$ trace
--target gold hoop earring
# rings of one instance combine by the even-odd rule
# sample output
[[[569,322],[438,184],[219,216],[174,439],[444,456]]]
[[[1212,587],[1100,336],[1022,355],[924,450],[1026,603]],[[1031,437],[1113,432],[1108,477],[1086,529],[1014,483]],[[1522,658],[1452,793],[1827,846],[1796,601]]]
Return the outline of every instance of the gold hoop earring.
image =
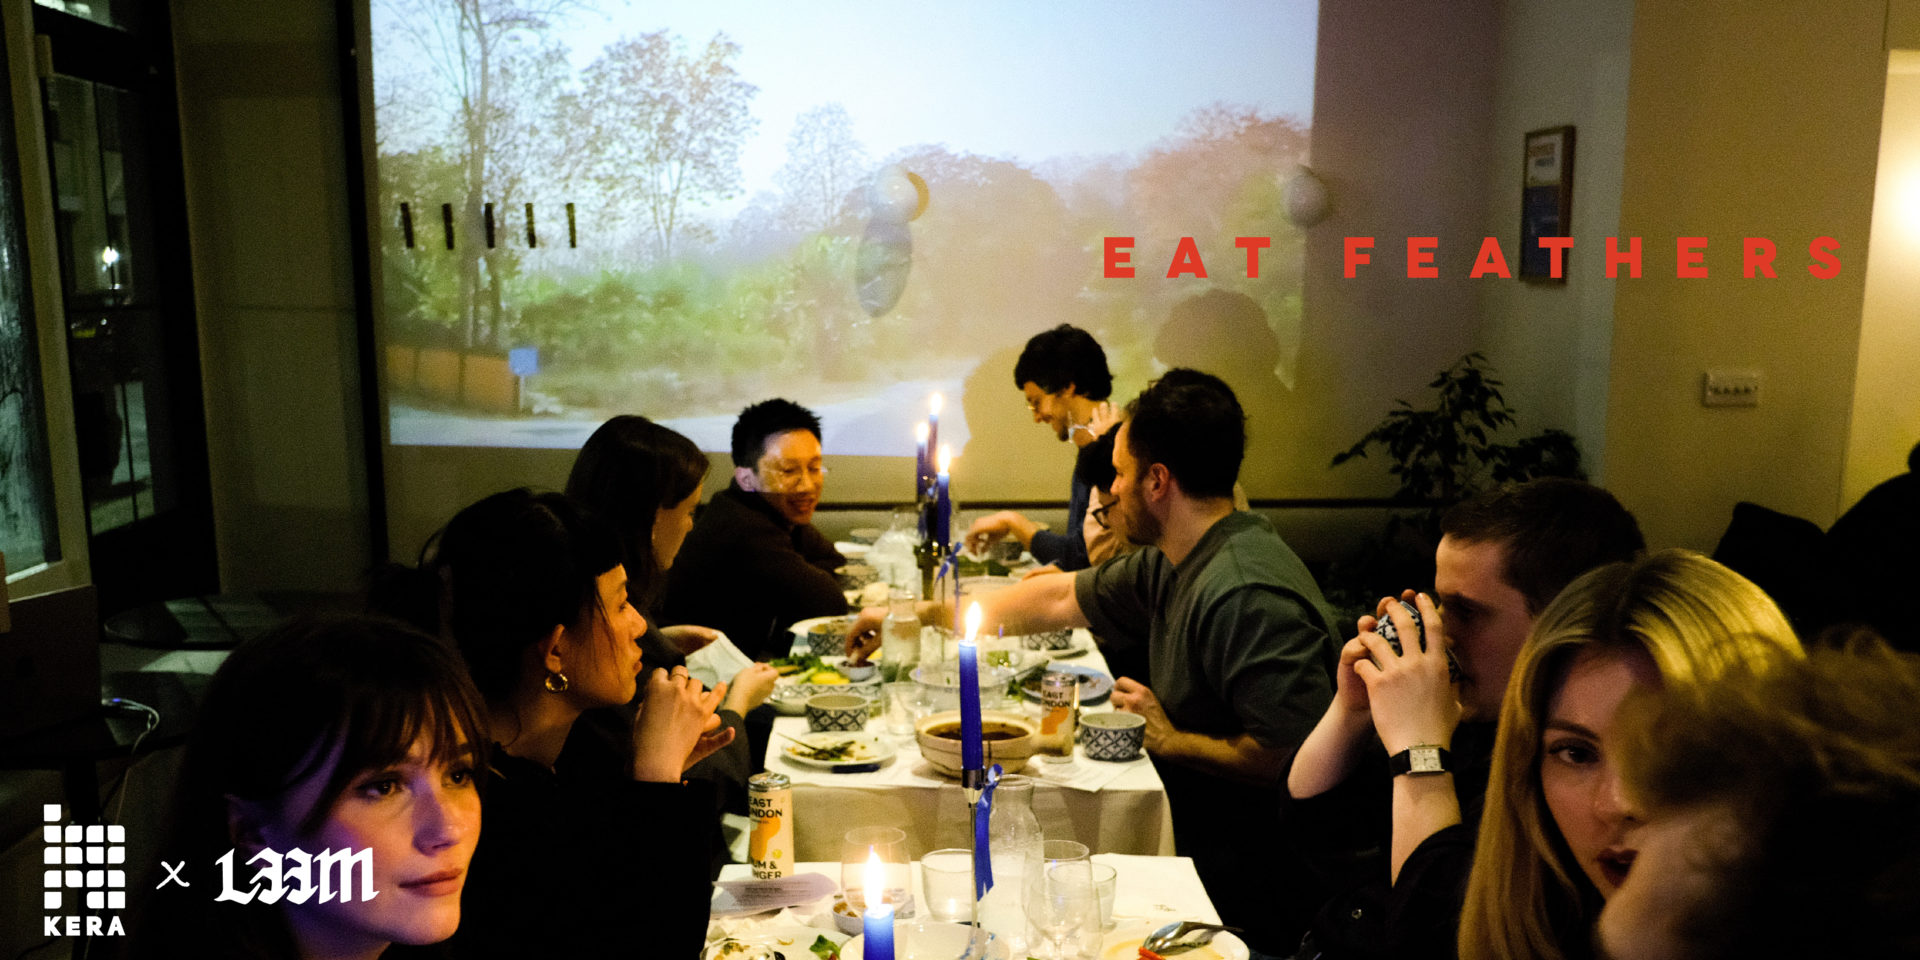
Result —
[[[549,672],[544,680],[544,687],[550,692],[558,694],[567,691],[570,685],[569,679],[564,673],[556,672]]]

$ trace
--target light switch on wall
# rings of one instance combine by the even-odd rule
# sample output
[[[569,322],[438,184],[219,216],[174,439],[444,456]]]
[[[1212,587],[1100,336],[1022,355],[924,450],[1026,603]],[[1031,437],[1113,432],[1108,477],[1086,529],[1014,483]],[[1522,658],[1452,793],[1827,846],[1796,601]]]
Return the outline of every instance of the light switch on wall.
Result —
[[[1704,407],[1750,407],[1760,405],[1761,373],[1757,370],[1709,370],[1704,374],[1702,401]]]

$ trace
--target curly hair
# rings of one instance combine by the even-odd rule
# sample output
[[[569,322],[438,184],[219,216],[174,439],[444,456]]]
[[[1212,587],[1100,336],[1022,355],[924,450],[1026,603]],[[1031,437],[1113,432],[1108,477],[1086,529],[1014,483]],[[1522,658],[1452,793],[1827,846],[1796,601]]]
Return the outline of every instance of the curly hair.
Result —
[[[1905,912],[1920,900],[1920,724],[1914,723],[1913,704],[1920,696],[1920,657],[1895,652],[1870,635],[1851,638],[1841,650],[1815,649],[1805,661],[1763,672],[1737,667],[1716,683],[1631,703],[1624,711],[1620,767],[1628,790],[1650,817],[1684,809],[1718,807],[1729,812],[1743,839],[1730,848],[1706,853],[1705,865],[1713,877],[1703,901],[1672,904],[1678,922],[1673,927],[1685,955],[1700,960],[1765,956],[1891,957],[1920,955],[1920,931]],[[1813,922],[1815,918],[1845,918],[1843,922]]]

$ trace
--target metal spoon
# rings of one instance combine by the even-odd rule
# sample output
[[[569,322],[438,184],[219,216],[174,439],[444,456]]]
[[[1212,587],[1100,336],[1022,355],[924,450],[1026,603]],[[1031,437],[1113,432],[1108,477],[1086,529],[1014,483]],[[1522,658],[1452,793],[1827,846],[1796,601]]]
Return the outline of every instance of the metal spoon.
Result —
[[[1238,928],[1216,924],[1209,924],[1196,921],[1180,921],[1158,928],[1142,942],[1141,947],[1147,951],[1163,955],[1207,944],[1219,931],[1238,933],[1242,931]],[[1202,935],[1189,940],[1181,940],[1185,935],[1194,931],[1203,931]]]

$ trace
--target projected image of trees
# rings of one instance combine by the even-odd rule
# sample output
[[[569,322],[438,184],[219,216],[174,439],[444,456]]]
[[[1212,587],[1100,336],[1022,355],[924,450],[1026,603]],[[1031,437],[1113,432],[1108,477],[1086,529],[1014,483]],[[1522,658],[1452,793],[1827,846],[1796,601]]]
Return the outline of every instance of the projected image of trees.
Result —
[[[724,427],[744,402],[779,393],[819,408],[841,452],[900,453],[927,392],[956,396],[980,359],[1062,321],[1090,328],[1108,345],[1117,374],[1146,378],[1163,358],[1155,343],[1178,301],[1215,289],[1244,294],[1264,321],[1274,387],[1286,389],[1299,322],[1300,235],[1280,214],[1280,189],[1308,148],[1313,6],[1248,4],[1256,26],[1307,32],[1304,90],[1263,77],[1261,62],[1199,67],[1246,45],[1244,19],[1205,26],[1223,47],[1169,52],[1150,23],[1115,21],[1110,6],[1066,4],[1082,18],[1077,39],[1109,64],[1152,49],[1165,74],[1088,82],[1067,52],[1054,65],[1025,53],[1061,25],[1008,3],[917,15],[874,4],[618,4],[549,0],[372,0],[380,288],[393,443],[574,447],[608,414],[633,411],[676,424],[710,449],[724,449]],[[1136,235],[1136,281],[1101,278],[1102,237]],[[1164,280],[1175,241],[1192,235],[1207,255],[1208,279]],[[1272,236],[1258,279],[1248,279],[1236,235]]]

